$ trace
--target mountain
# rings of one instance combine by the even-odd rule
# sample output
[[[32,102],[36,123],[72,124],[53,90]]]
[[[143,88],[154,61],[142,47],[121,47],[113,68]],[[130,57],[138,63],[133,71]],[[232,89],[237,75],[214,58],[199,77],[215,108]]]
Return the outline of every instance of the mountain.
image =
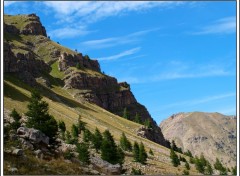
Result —
[[[31,86],[38,86],[39,83],[46,88],[51,88],[55,86],[58,86],[67,91],[76,101],[83,102],[89,102],[97,105],[117,115],[122,116],[125,108],[126,108],[129,120],[134,120],[137,113],[143,123],[147,120],[149,120],[153,127],[152,129],[147,131],[145,137],[153,141],[165,146],[167,145],[160,129],[150,115],[146,108],[142,104],[138,103],[130,89],[130,85],[126,82],[118,83],[117,79],[102,73],[98,61],[90,59],[88,55],[83,56],[81,53],[68,49],[53,41],[48,37],[45,29],[41,23],[39,17],[34,14],[27,15],[20,15],[14,16],[8,15],[4,15],[4,74],[15,74],[22,81]]]
[[[174,140],[177,146],[182,148],[183,152],[184,151],[190,150],[194,156],[196,155],[200,156],[202,152],[206,158],[213,163],[218,157],[222,163],[228,167],[232,167],[236,165],[236,159],[237,155],[236,150],[237,143],[236,132],[236,116],[228,116],[218,113],[190,112],[192,113],[181,113],[175,114],[171,116],[165,120],[161,122],[160,127],[163,133],[165,138],[170,141]]]
[[[172,166],[170,155],[170,150],[164,146],[166,142],[160,129],[153,120],[144,106],[138,103],[130,89],[130,85],[126,83],[118,83],[116,78],[111,77],[101,72],[99,63],[80,53],[62,46],[57,42],[52,41],[40,21],[39,17],[34,14],[28,15],[4,15],[4,121],[4,128],[13,121],[9,116],[10,112],[14,109],[22,115],[22,125],[27,117],[25,116],[33,88],[38,89],[42,96],[44,101],[49,104],[49,112],[57,121],[61,120],[65,122],[67,130],[71,132],[71,125],[78,123],[78,117],[81,116],[82,121],[86,123],[87,128],[93,133],[97,126],[101,133],[108,129],[111,133],[118,145],[120,142],[120,138],[123,131],[133,145],[134,141],[143,143],[147,152],[151,149],[155,156],[149,156],[145,165],[133,161],[133,154],[127,151],[122,170],[127,174],[130,174],[132,169],[139,169],[145,174],[181,174],[185,168],[184,163],[177,167]],[[20,148],[19,140],[26,146],[33,148],[31,141],[27,141],[26,137],[18,139],[21,134],[25,130],[18,130],[18,134],[4,134],[4,173],[9,174],[64,174],[107,174],[100,168],[96,173],[93,164],[85,166],[81,164],[78,160],[67,160],[63,158],[70,156],[59,156],[58,148],[55,152],[57,146],[53,145],[46,146],[42,149],[35,148],[29,150]],[[132,121],[137,112],[142,122],[148,119],[152,124],[153,128],[146,128],[141,124]],[[90,148],[91,160],[100,159],[99,153]],[[127,108],[129,119],[122,118],[124,108]],[[198,172],[192,167],[189,172],[195,174]],[[33,132],[40,134],[40,132],[33,129],[29,129]],[[71,156],[77,153],[72,151]],[[42,152],[45,152],[42,160]]]

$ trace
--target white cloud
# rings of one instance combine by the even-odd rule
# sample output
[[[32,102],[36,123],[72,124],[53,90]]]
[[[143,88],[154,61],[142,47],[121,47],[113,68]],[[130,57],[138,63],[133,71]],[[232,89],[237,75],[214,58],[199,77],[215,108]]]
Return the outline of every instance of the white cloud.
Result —
[[[15,1],[4,1],[4,7],[10,6],[11,5],[17,2]]]
[[[200,99],[192,100],[188,100],[174,103],[166,105],[167,106],[163,106],[162,105],[161,110],[168,109],[173,107],[184,106],[190,106],[202,104],[218,100],[223,99],[225,99],[231,97],[235,97],[236,95],[236,93],[234,92],[230,92],[232,93],[228,93],[217,95],[211,96]]]
[[[145,10],[156,7],[163,7],[174,6],[182,3],[184,2],[173,2],[167,1],[169,2],[159,1],[106,1],[46,1],[48,2],[44,2],[47,7],[51,8],[59,15],[57,15],[61,20],[65,20],[66,16],[71,16],[71,17],[82,21],[86,23],[89,23],[94,22],[100,19],[111,16],[121,15],[127,12],[134,11],[140,11]]]
[[[72,27],[64,27],[66,28],[61,28],[53,30],[48,32],[51,37],[54,38],[54,37],[63,39],[64,38],[72,38],[74,37],[86,35],[94,31],[92,31],[87,30],[85,27],[80,27],[76,28]]]
[[[107,61],[112,60],[116,60],[123,57],[135,54],[136,53],[142,48],[138,47],[136,48],[135,48],[128,50],[122,52],[118,54],[106,57],[99,58],[98,60],[103,61],[109,60]]]
[[[83,41],[85,42],[80,43],[80,46],[85,48],[98,49],[106,48],[115,46],[120,45],[137,42],[138,41],[140,40],[140,36],[145,35],[151,32],[157,31],[161,28],[155,28],[151,29],[138,31],[124,36],[113,37],[101,39],[95,40]]]
[[[200,31],[191,33],[191,34],[196,35],[214,34],[228,34],[236,32],[236,17],[234,16],[230,16],[232,17],[228,17],[220,19],[207,26],[203,27]]]

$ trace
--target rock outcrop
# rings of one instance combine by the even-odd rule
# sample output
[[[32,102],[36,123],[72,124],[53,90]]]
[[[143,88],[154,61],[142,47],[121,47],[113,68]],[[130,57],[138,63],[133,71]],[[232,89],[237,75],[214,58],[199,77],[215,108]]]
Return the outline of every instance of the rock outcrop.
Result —
[[[177,146],[182,148],[185,153],[188,149],[192,152],[193,156],[198,155],[199,157],[202,152],[211,163],[215,163],[216,157],[220,159],[223,164],[228,167],[234,167],[236,164],[236,117],[231,116],[227,116],[217,113],[192,112],[194,113],[183,113],[175,114],[171,116],[167,119],[163,121],[160,125],[165,138],[170,141],[174,140]]]

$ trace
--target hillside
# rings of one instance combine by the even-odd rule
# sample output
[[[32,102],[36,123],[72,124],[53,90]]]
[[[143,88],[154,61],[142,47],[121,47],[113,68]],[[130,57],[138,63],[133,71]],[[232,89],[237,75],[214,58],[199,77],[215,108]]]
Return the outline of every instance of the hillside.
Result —
[[[191,154],[200,156],[202,152],[206,158],[213,163],[217,156],[227,167],[232,167],[236,165],[236,159],[237,155],[236,150],[236,116],[227,116],[217,113],[191,112],[193,113],[181,113],[173,115],[161,123],[160,127],[164,135],[164,137],[170,141],[174,140],[177,146],[182,148],[184,152],[185,151],[189,150],[193,153]]]
[[[23,116],[26,111],[33,89],[37,88],[42,95],[44,100],[49,104],[49,113],[57,120],[62,120],[66,123],[67,130],[71,131],[71,126],[76,123],[80,114],[82,121],[87,122],[87,128],[93,132],[96,127],[102,132],[107,129],[109,130],[118,144],[123,131],[132,144],[134,141],[143,142],[148,153],[150,148],[154,153],[154,156],[149,156],[146,166],[133,161],[133,157],[132,153],[127,153],[123,167],[125,173],[130,174],[132,168],[139,169],[145,174],[181,174],[185,168],[183,161],[179,167],[173,167],[170,157],[170,150],[164,146],[165,142],[161,131],[151,117],[145,107],[137,102],[127,83],[118,83],[117,79],[101,73],[100,66],[96,60],[92,60],[88,57],[64,47],[53,41],[48,37],[45,29],[42,25],[39,18],[34,14],[28,15],[18,15],[16,16],[4,15],[4,116],[4,120],[8,118],[9,114],[14,108]],[[72,163],[61,158],[52,158],[45,160],[36,159],[33,155],[32,151],[24,150],[25,156],[23,160],[9,154],[9,150],[14,146],[20,147],[13,141],[7,141],[4,145],[4,173],[11,174],[8,168],[17,167],[17,174],[89,174],[81,164]],[[143,129],[141,124],[131,121],[138,112],[142,121],[149,119],[152,124],[153,128],[144,131],[139,135],[139,129]],[[122,115],[123,108],[127,108],[130,120],[124,119],[116,114]],[[191,167],[190,174],[197,174],[195,168]],[[98,157],[98,153],[91,153],[92,157]]]

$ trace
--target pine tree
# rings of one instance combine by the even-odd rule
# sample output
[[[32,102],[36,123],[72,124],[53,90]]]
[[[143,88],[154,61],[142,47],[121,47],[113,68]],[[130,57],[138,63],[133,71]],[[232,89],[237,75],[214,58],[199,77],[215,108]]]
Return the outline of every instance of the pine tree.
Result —
[[[58,126],[61,132],[65,132],[66,131],[66,127],[64,121],[59,121],[58,124]]]
[[[131,151],[132,150],[132,146],[131,143],[127,138],[125,134],[126,133],[122,133],[122,135],[120,139],[120,145],[123,150],[127,151]]]
[[[90,157],[88,149],[88,147],[85,143],[81,143],[76,145],[77,147],[77,151],[79,155],[78,157],[80,161],[84,164],[89,164],[90,162]]]
[[[207,161],[204,156],[203,153],[201,153],[200,160],[203,166],[203,167],[207,166]]]
[[[170,148],[170,155],[171,161],[174,167],[178,167],[176,166],[180,165],[180,161],[177,155],[172,148],[171,150]]]
[[[143,174],[139,168],[138,170],[133,168],[132,167],[131,175],[143,175]]]
[[[236,166],[232,168],[232,175],[237,175],[237,167]]]
[[[27,122],[26,123],[27,127],[34,128],[39,130],[48,136],[52,140],[55,136],[57,133],[58,129],[58,125],[56,120],[52,116],[48,114],[48,104],[44,101],[42,101],[42,96],[35,90],[34,90],[31,95],[31,98],[29,103],[27,107],[28,107],[28,112],[27,110],[26,116],[28,116]]]
[[[148,155],[147,154],[144,146],[142,142],[141,142],[139,146],[139,162],[143,164],[145,164],[147,160]]]
[[[117,153],[118,163],[121,165],[124,163],[125,155],[123,151],[120,146],[117,146]]]
[[[123,118],[128,119],[129,119],[129,117],[128,112],[126,107],[125,106],[123,113]]]
[[[184,152],[184,154],[190,157],[193,157],[191,152],[188,150],[186,151],[188,152]]]
[[[207,175],[212,175],[213,174],[213,170],[211,165],[207,160],[206,164],[205,173]]]
[[[204,165],[201,160],[202,159],[200,159],[197,157],[195,157],[195,164],[196,170],[200,171],[199,172],[203,174],[205,169],[204,170]]]
[[[94,146],[94,148],[96,149],[97,153],[98,151],[101,147],[102,139],[103,139],[102,135],[98,129],[96,127],[95,132],[92,137],[92,142]]]
[[[137,123],[141,124],[141,122],[140,117],[138,113],[136,113],[134,121]]]
[[[71,128],[71,130],[73,138],[78,138],[78,128],[74,123]]]
[[[150,148],[149,153],[149,154],[153,156],[154,154],[152,150]]]
[[[92,133],[87,129],[85,129],[83,133],[83,141],[86,142],[90,142],[92,139]]]
[[[190,170],[190,166],[188,162],[186,160],[185,166],[187,170]]]
[[[144,126],[147,128],[152,128],[152,125],[150,119],[146,119],[144,123]]]
[[[81,134],[81,131],[84,131],[86,127],[86,123],[82,121],[80,115],[79,116],[77,125],[79,134]]]
[[[138,162],[139,162],[139,145],[135,140],[133,147],[133,156],[135,161]]]
[[[214,167],[215,169],[220,171],[220,175],[226,175],[227,174],[227,170],[226,169],[222,164],[218,158],[216,158],[216,163],[215,161]]]
[[[101,147],[101,158],[106,161],[111,162],[109,163],[116,164],[118,162],[117,147],[112,135],[111,134],[109,131],[110,130],[105,130],[107,131],[104,131],[103,135],[103,139]]]
[[[10,126],[11,128],[16,130],[17,129],[21,126],[20,120],[21,118],[20,114],[17,112],[15,108],[14,108],[11,113],[10,116],[14,119],[14,123],[13,121]]]

